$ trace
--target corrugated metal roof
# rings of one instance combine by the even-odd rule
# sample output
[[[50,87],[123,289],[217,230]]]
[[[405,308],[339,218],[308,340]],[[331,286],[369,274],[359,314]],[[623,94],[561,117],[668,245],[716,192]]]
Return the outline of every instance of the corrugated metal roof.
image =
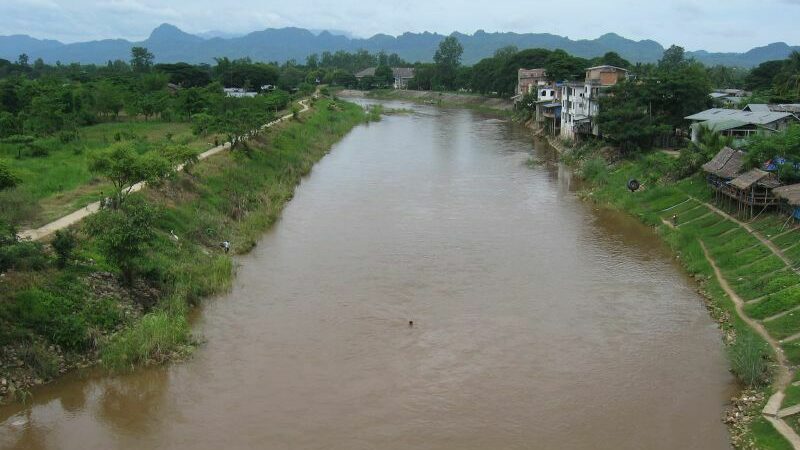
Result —
[[[707,121],[725,119],[735,119],[744,122],[759,125],[766,125],[788,117],[794,117],[793,114],[786,112],[774,112],[770,111],[764,112],[758,112],[744,111],[729,109],[717,108],[713,108],[690,116],[685,117],[685,119],[695,121]]]
[[[399,78],[414,78],[414,68],[391,68],[394,77]],[[368,76],[375,76],[376,67],[370,67],[359,72],[355,74],[355,78],[360,78]]]
[[[795,184],[793,185],[783,186],[775,188],[772,192],[775,197],[787,200],[790,205],[800,206],[800,184]]]
[[[751,124],[737,119],[721,119],[719,120],[710,120],[702,123],[699,125],[705,125],[709,130],[718,132],[737,128]]]
[[[770,107],[766,104],[749,104],[742,110],[746,111],[755,112],[769,112],[771,111]]]
[[[598,66],[592,67],[585,69],[587,71],[600,69],[604,69],[618,71],[628,72],[628,70],[623,68],[610,65],[602,65]]]
[[[745,154],[744,152],[725,147],[710,161],[702,166],[703,170],[720,177],[730,179],[735,178],[742,168]]]
[[[394,68],[392,69],[393,75],[394,77],[399,78],[407,78],[409,79],[414,77],[415,73],[415,69],[413,68]]]

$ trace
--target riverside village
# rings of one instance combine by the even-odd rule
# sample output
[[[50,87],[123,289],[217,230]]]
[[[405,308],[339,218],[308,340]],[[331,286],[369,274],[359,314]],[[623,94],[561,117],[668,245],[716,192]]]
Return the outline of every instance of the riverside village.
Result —
[[[550,14],[547,20],[520,20],[517,11],[552,11],[552,4],[539,0],[498,0],[487,6],[442,0],[395,5],[339,0],[277,4],[246,0],[230,5],[188,0],[7,0],[0,2],[0,450],[279,449],[483,450],[598,449],[800,450],[800,26],[800,3],[786,0],[647,3],[575,1],[568,15]]]

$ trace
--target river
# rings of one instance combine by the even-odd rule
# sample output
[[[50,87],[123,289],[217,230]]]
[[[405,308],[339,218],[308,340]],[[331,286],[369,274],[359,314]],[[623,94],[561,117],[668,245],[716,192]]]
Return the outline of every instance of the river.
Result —
[[[195,331],[206,341],[188,361],[120,376],[75,373],[36,391],[30,405],[0,408],[0,447],[12,449],[455,449],[721,449],[731,447],[721,416],[736,386],[728,371],[720,335],[695,288],[651,230],[623,214],[599,210],[575,197],[569,172],[555,163],[528,166],[528,158],[548,159],[548,149],[519,126],[466,110],[404,105],[415,113],[386,116],[381,122],[360,126],[343,139],[300,185],[279,222],[250,254],[238,259],[238,274],[231,292],[208,301],[195,317]]]

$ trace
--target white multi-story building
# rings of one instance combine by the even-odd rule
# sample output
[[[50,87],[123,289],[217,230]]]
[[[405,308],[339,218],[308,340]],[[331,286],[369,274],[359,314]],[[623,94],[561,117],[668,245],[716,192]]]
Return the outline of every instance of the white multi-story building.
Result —
[[[583,135],[599,135],[599,130],[596,122],[596,118],[599,112],[599,100],[605,95],[608,88],[627,78],[627,69],[606,65],[586,69],[586,75],[584,83],[565,83],[561,88],[561,126],[560,133],[562,137],[569,139],[575,139]]]

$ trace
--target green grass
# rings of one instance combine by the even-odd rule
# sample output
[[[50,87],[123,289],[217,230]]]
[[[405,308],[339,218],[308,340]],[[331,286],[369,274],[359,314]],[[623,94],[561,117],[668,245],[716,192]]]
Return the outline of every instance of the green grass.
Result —
[[[765,418],[759,417],[750,423],[751,434],[755,448],[769,450],[792,450],[791,444],[787,441],[783,437]]]
[[[21,158],[16,158],[21,145],[0,143],[0,158],[7,161],[13,171],[21,180],[21,188],[42,206],[40,214],[30,218],[28,225],[39,225],[98,200],[101,191],[110,192],[110,185],[96,178],[89,170],[88,163],[91,155],[115,142],[115,136],[120,135],[124,138],[137,141],[140,151],[149,151],[158,144],[166,142],[169,135],[172,142],[184,144],[198,151],[213,147],[214,136],[201,137],[192,135],[189,123],[149,121],[108,122],[79,129],[79,139],[64,144],[55,137],[39,140],[37,144],[50,150],[46,156],[32,156],[24,151]]]

